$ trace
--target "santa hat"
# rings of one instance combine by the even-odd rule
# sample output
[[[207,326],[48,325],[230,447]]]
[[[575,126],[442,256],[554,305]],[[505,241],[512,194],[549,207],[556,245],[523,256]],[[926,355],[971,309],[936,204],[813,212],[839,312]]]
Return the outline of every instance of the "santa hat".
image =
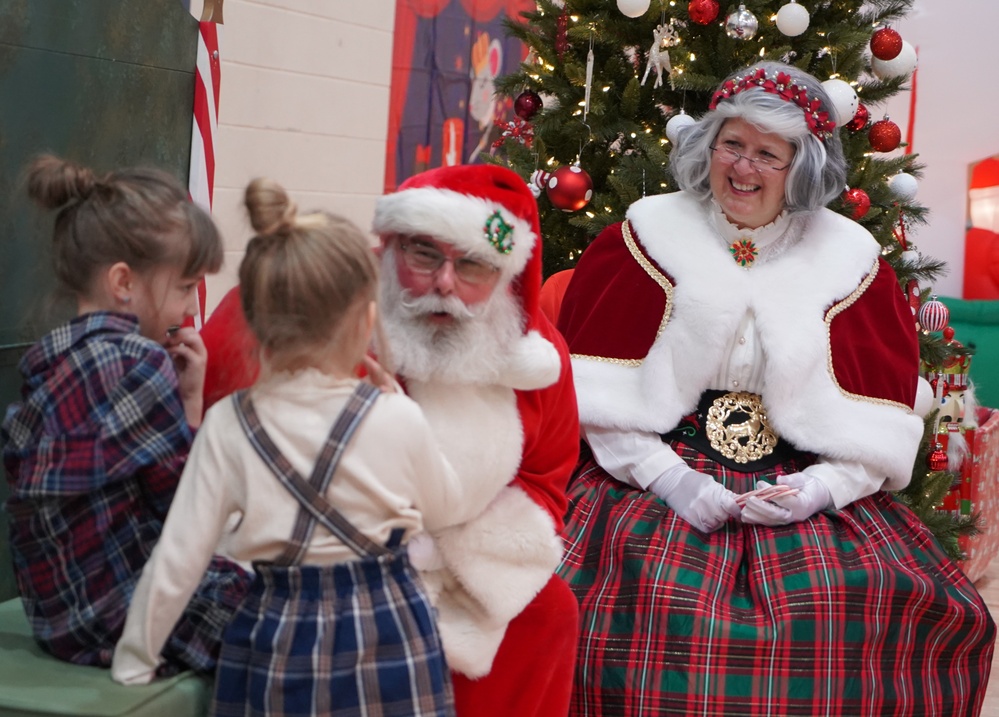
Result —
[[[536,200],[524,180],[512,170],[495,165],[482,164],[442,167],[418,174],[404,181],[395,193],[383,196],[377,201],[372,230],[381,235],[396,233],[407,235],[423,234],[453,245],[467,254],[498,266],[505,283],[510,282],[513,293],[519,297],[525,320],[525,335],[511,357],[510,370],[518,375],[516,388],[538,388],[549,385],[557,378],[560,365],[556,349],[533,330],[540,319],[539,298],[542,280],[540,227]]]

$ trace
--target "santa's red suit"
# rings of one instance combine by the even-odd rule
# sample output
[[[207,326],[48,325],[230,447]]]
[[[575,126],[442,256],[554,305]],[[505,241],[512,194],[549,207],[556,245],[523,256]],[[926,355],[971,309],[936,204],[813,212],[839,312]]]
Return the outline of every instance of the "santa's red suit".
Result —
[[[578,628],[577,603],[566,585],[553,574],[562,554],[561,532],[567,482],[578,458],[579,434],[575,396],[566,344],[538,307],[541,280],[541,244],[536,203],[525,183],[513,172],[496,166],[480,165],[435,169],[410,178],[394,193],[378,200],[373,230],[380,234],[427,235],[501,268],[499,291],[510,289],[522,313],[523,333],[510,347],[503,369],[487,381],[420,380],[402,375],[407,391],[419,403],[452,465],[465,480],[469,498],[460,523],[433,536],[445,567],[423,573],[429,589],[438,595],[438,615],[445,652],[454,673],[458,717],[557,717],[568,712]]]

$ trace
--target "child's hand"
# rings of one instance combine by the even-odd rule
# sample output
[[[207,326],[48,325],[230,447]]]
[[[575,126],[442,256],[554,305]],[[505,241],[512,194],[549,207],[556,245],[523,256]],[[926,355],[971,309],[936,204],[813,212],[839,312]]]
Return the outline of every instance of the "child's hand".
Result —
[[[174,363],[179,383],[179,390],[189,425],[193,428],[200,426],[203,412],[203,394],[207,362],[207,350],[198,331],[191,327],[181,327],[168,333],[164,344]]]
[[[386,371],[375,359],[369,356],[365,356],[363,361],[368,373],[364,379],[385,393],[394,393],[399,391],[399,387],[393,376]]]

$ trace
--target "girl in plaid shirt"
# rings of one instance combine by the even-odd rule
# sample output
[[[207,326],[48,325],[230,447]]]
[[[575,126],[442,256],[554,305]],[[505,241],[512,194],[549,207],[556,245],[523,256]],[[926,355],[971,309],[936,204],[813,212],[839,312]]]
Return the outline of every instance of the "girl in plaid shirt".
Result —
[[[197,285],[207,272],[219,269],[223,247],[210,217],[189,201],[179,181],[157,169],[123,169],[98,178],[91,170],[48,155],[33,161],[27,175],[29,196],[44,208],[57,210],[53,236],[55,272],[60,288],[76,302],[76,317],[47,334],[26,353],[19,365],[24,378],[20,401],[9,406],[0,433],[11,495],[6,505],[17,583],[36,641],[53,656],[79,664],[109,666],[138,577],[159,536],[202,412],[201,400],[207,352],[195,329],[179,326],[197,311]],[[167,639],[161,674],[188,668],[207,672],[215,667],[222,630],[245,593],[249,576],[233,562],[214,557],[193,598]]]
[[[149,683],[162,659],[162,647],[221,539],[235,559],[253,561],[257,576],[247,598],[225,634],[212,709],[214,715],[453,715],[452,688],[429,598],[408,559],[404,536],[437,529],[460,518],[462,497],[457,478],[440,453],[429,426],[415,402],[400,392],[384,370],[365,356],[376,322],[377,268],[367,238],[349,221],[319,212],[298,217],[284,190],[269,180],[254,180],[246,191],[246,204],[257,236],[250,241],[239,274],[243,311],[260,347],[261,377],[254,386],[212,406],[194,445],[161,540],[141,578],[112,667],[113,678],[127,684]],[[356,379],[360,364],[366,364],[373,383]]]

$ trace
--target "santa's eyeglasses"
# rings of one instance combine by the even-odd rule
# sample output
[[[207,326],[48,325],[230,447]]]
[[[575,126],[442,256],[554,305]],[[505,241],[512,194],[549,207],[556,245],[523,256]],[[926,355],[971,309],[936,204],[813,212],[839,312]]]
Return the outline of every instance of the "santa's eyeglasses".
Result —
[[[418,274],[429,275],[435,273],[447,262],[451,262],[456,276],[462,281],[471,284],[483,284],[491,281],[500,270],[492,264],[465,256],[450,258],[426,241],[410,237],[399,237],[398,244],[402,256],[409,269]]]

